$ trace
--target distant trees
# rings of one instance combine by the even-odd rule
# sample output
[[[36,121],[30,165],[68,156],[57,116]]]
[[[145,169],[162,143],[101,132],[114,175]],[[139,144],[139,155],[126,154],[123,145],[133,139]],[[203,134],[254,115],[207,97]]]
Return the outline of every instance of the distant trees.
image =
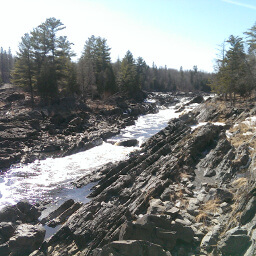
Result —
[[[111,93],[115,92],[117,88],[116,87],[115,78],[111,62],[110,53],[111,48],[108,47],[106,39],[100,37],[96,37],[93,35],[86,41],[82,55],[78,63],[78,79],[83,96],[90,94],[93,98],[95,94],[104,94],[108,92]]]
[[[9,47],[8,52],[1,47],[0,54],[0,84],[3,83],[9,83],[10,81],[11,76],[10,74],[13,67],[14,61],[14,59],[12,55],[11,50]]]
[[[36,88],[40,96],[45,99],[57,97],[60,91],[69,92],[76,92],[78,89],[76,82],[75,68],[71,61],[71,57],[74,55],[71,49],[72,44],[68,41],[66,36],[59,36],[57,33],[65,28],[61,21],[54,18],[48,18],[46,21],[34,29],[30,34],[26,34],[22,37],[12,75],[13,77],[13,83],[30,89],[32,102],[33,102],[33,90]]]
[[[158,68],[154,63],[152,67],[148,66],[142,56],[135,59],[132,53],[128,50],[122,59],[118,59],[115,63],[110,62],[111,48],[109,47],[105,38],[92,36],[85,42],[84,49],[81,56],[76,63],[71,60],[74,55],[71,48],[72,44],[63,33],[65,26],[60,20],[53,17],[47,19],[29,33],[26,33],[21,39],[13,68],[14,57],[13,59],[10,49],[8,53],[2,49],[0,55],[0,82],[9,82],[11,77],[13,83],[24,88],[30,92],[32,106],[34,103],[34,96],[38,95],[47,102],[53,99],[57,99],[61,95],[69,95],[76,94],[81,96],[85,99],[89,97],[93,98],[104,98],[114,93],[121,91],[128,93],[131,96],[139,90],[168,91],[173,91],[180,90],[191,91],[198,90],[209,91],[207,84],[211,74],[199,71],[196,65],[192,70],[184,70],[181,67],[180,71],[163,67]]]
[[[221,51],[220,58],[217,59],[216,64],[216,73],[213,78],[211,84],[212,89],[216,92],[224,95],[227,100],[228,95],[232,103],[235,102],[236,95],[244,96],[248,96],[255,88],[256,64],[256,24],[250,29],[244,33],[246,37],[245,41],[244,41],[242,37],[231,35],[228,40],[226,40],[222,46]],[[245,51],[245,43],[247,43],[248,47],[248,52]]]

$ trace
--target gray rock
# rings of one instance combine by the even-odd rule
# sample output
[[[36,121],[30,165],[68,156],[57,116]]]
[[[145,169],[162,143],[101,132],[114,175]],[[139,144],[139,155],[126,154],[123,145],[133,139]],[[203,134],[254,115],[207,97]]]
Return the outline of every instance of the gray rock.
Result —
[[[129,240],[124,240],[122,241],[115,241],[111,243],[106,245],[100,250],[96,250],[95,249],[91,256],[104,256],[108,255],[115,256],[166,256],[171,256],[170,252],[164,250],[161,246],[151,243],[147,241]]]
[[[10,238],[9,243],[9,247],[12,254],[13,255],[27,255],[40,247],[43,242],[45,235],[45,229],[40,225],[20,224],[17,228],[13,236]]]
[[[66,201],[60,206],[55,210],[51,212],[48,216],[41,220],[41,223],[44,224],[50,221],[51,221],[59,216],[63,213],[73,205],[74,205],[74,200],[72,199],[70,199]]]
[[[247,204],[246,207],[241,216],[241,220],[240,220],[242,225],[244,225],[250,221],[251,221],[254,216],[255,216],[256,212],[256,197],[252,197]]]
[[[210,252],[212,249],[216,248],[217,243],[220,230],[220,226],[216,226],[212,229],[214,230],[209,231],[203,238],[200,245],[202,251]]]
[[[250,247],[251,243],[250,237],[246,234],[248,232],[244,229],[243,229],[236,227],[226,232],[226,233],[223,239],[218,243],[218,247],[224,256],[225,255],[239,256],[244,254],[249,247]]]

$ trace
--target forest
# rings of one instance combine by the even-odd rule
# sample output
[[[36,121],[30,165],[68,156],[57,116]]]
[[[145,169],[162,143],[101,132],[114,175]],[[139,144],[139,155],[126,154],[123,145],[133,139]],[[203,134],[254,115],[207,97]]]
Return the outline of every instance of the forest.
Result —
[[[209,82],[213,74],[199,71],[196,65],[190,70],[184,70],[180,66],[180,70],[170,69],[166,67],[158,67],[153,63],[152,67],[148,66],[142,57],[134,58],[132,53],[128,50],[123,58],[119,59],[115,62],[111,62],[111,49],[107,43],[107,39],[93,35],[85,42],[82,54],[76,61],[73,61],[75,55],[72,49],[72,44],[66,36],[61,35],[65,29],[64,24],[59,20],[53,17],[48,19],[30,32],[25,34],[21,39],[18,52],[14,56],[11,52],[11,49],[5,50],[1,47],[0,62],[0,83],[12,83],[25,89],[30,92],[32,104],[34,103],[34,96],[37,95],[43,100],[49,101],[50,99],[67,95],[80,95],[84,100],[89,97],[93,99],[98,98],[103,99],[117,92],[126,92],[131,96],[139,90],[154,91],[210,91]]]

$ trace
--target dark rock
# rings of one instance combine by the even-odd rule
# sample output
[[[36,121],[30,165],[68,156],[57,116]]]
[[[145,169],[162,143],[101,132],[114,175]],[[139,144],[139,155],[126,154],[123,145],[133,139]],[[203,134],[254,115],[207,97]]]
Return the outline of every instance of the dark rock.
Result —
[[[102,249],[98,250],[96,248],[92,254],[92,256],[104,256],[108,255],[117,256],[166,256],[171,256],[171,253],[164,250],[161,246],[151,243],[147,241],[125,240],[123,241],[115,241],[109,244],[105,245]]]
[[[15,230],[15,229],[11,223],[7,222],[0,222],[0,235],[2,238],[3,239],[2,242],[6,243],[9,239],[13,234]]]
[[[195,97],[186,105],[188,105],[196,103],[201,103],[205,100],[204,99],[202,95],[199,95]]]
[[[6,101],[13,102],[13,101],[24,100],[25,99],[25,95],[22,93],[15,93],[17,92],[14,93],[11,95],[7,97],[6,96]]]
[[[20,201],[22,202],[18,202],[16,206],[20,213],[19,214],[19,219],[23,222],[28,223],[37,222],[39,217],[40,217],[41,213],[37,208],[29,203],[30,202],[24,201]]]
[[[248,223],[250,221],[251,221],[254,216],[255,216],[256,212],[256,198],[255,196],[251,198],[247,204],[246,207],[243,212],[241,216],[241,217],[240,221],[242,225],[244,225]]]
[[[233,199],[234,195],[229,191],[225,189],[220,189],[219,187],[216,191],[216,198],[222,201],[223,202],[225,202],[230,203]]]
[[[226,232],[226,233],[222,240],[218,243],[218,247],[220,251],[221,251],[223,255],[231,255],[238,256],[243,255],[243,254],[249,247],[251,243],[250,237],[245,234],[248,232],[244,229],[239,228],[235,228]]]
[[[138,145],[138,141],[135,139],[129,139],[131,140],[121,141],[116,143],[116,145],[120,146],[129,147],[133,147],[137,145]]]
[[[54,227],[60,224],[65,222],[68,218],[69,217],[79,209],[83,204],[78,202],[75,203],[69,208],[59,215],[59,216],[48,223],[48,226],[53,227]]]
[[[9,247],[12,254],[16,256],[21,255],[28,255],[32,252],[40,247],[43,242],[45,235],[45,230],[42,226],[38,225],[20,224],[17,228],[14,234],[14,236],[10,238],[9,243]]]
[[[3,243],[5,244],[0,244],[0,255],[3,256],[9,256],[10,254],[9,244],[7,243]]]
[[[29,203],[25,201],[23,201],[18,203],[16,204],[18,205],[8,206],[4,207],[0,212],[0,222],[12,222],[21,221],[24,223],[28,223],[37,222],[39,217],[41,214],[37,208]]]
[[[40,221],[43,225],[44,224],[56,218],[66,211],[68,209],[74,205],[74,203],[75,203],[73,199],[70,199],[66,201],[60,206],[55,210],[52,212],[46,217]]]

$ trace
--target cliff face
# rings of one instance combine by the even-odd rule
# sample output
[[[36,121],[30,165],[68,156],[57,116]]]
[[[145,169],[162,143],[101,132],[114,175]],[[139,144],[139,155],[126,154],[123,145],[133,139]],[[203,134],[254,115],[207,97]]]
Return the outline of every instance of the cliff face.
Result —
[[[68,203],[43,221],[49,224],[64,222],[60,230],[42,245],[40,249],[30,255],[68,255],[113,256],[200,255],[255,255],[256,222],[256,199],[254,129],[253,123],[256,110],[253,104],[240,104],[235,107],[229,107],[223,102],[216,99],[210,99],[190,113],[170,121],[168,126],[145,142],[140,151],[133,153],[129,159],[114,165],[110,164],[99,170],[97,177],[101,178],[90,195],[91,201],[86,204],[77,206],[75,202]],[[80,186],[88,182],[88,176],[76,183]],[[205,122],[199,125],[195,126],[196,122]],[[91,176],[89,181],[94,180]]]

